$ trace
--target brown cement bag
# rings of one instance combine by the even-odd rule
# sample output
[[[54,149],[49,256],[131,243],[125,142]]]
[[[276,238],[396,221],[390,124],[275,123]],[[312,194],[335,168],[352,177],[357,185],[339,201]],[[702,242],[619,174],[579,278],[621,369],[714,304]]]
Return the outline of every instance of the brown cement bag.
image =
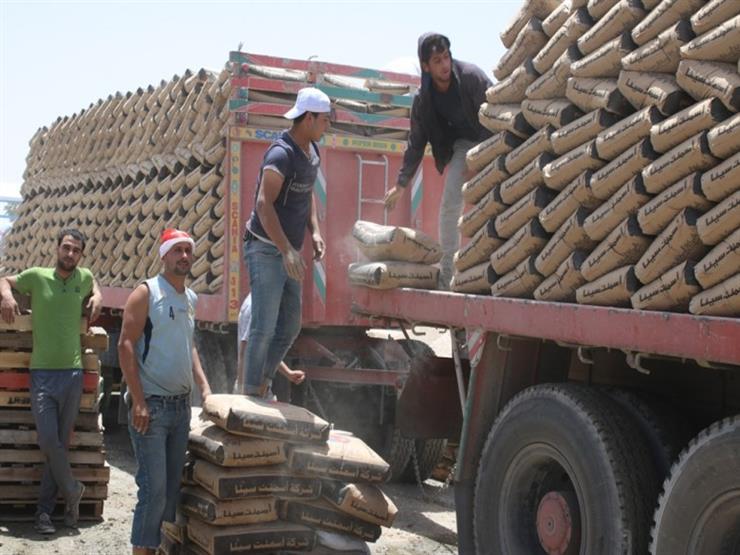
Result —
[[[509,175],[513,175],[522,169],[533,160],[543,153],[553,153],[552,147],[550,143],[550,135],[555,129],[549,125],[544,127],[535,133],[519,146],[507,154],[505,158],[505,167]]]
[[[643,231],[650,235],[657,235],[673,220],[680,211],[686,208],[693,208],[700,212],[704,212],[712,207],[713,203],[709,202],[702,191],[701,180],[701,174],[695,172],[669,187],[638,210],[637,217]]]
[[[697,35],[701,35],[711,30],[729,20],[740,12],[740,4],[733,0],[711,0],[701,7],[691,16],[690,20],[693,30]]]
[[[338,510],[324,499],[310,502],[300,501],[285,501],[280,503],[280,516],[281,520],[341,533],[357,537],[365,541],[374,542],[381,536],[380,526],[353,517]]]
[[[662,32],[656,37],[623,58],[622,65],[624,70],[639,72],[675,73],[681,58],[681,47],[690,42],[695,36],[688,21],[683,19]]]
[[[718,316],[736,316],[740,315],[740,273],[705,291],[696,295],[691,301],[689,307],[689,311],[693,314],[697,315]]]
[[[583,115],[583,112],[566,99],[542,100],[527,100],[522,101],[522,112],[527,122],[536,128],[539,129],[549,124],[556,128],[559,128],[577,119]]]
[[[420,289],[436,289],[438,285],[439,268],[430,265],[393,261],[361,263],[350,264],[348,268],[349,284],[384,290],[395,288],[406,287]]]
[[[488,294],[492,283],[496,281],[496,276],[488,260],[475,266],[469,268],[463,271],[456,271],[452,278],[450,289],[455,292],[473,294]]]
[[[551,134],[550,139],[554,152],[560,156],[580,145],[595,139],[599,134],[612,126],[620,120],[620,116],[601,109],[587,114],[567,125],[555,131]]]
[[[553,35],[534,57],[532,62],[534,67],[540,74],[544,74],[567,49],[567,48],[575,43],[577,39],[593,25],[593,20],[585,8],[580,8],[571,13],[566,21]]]
[[[598,198],[607,198],[616,191],[625,183],[641,172],[643,168],[661,156],[653,150],[649,139],[645,139],[630,148],[593,174],[591,185],[594,195]]]
[[[357,437],[333,431],[329,437],[328,443],[324,446],[300,445],[291,446],[289,450],[289,466],[292,471],[308,476],[312,476],[357,482],[383,482],[387,480],[390,470],[389,465],[363,441]]]
[[[591,213],[584,222],[584,228],[588,236],[595,241],[601,241],[622,221],[628,216],[637,212],[639,208],[648,202],[652,197],[646,193],[640,176],[636,176],[621,187],[605,202]]]
[[[693,136],[703,131],[711,128],[719,124],[731,115],[720,101],[714,97],[697,103],[675,114],[656,124],[651,128],[650,135],[651,142],[656,151],[664,153]]]
[[[596,155],[595,141],[591,141],[581,146],[576,148],[543,167],[543,174],[546,185],[553,190],[560,191],[565,188],[568,183],[585,171],[590,170],[597,170],[606,164]]]
[[[740,114],[737,114],[712,128],[708,133],[707,138],[710,150],[713,155],[719,158],[728,158],[740,150]]]
[[[640,286],[635,276],[633,266],[625,266],[609,273],[592,282],[586,284],[576,290],[577,303],[582,304],[602,306],[629,307],[631,302],[631,297]]]
[[[575,8],[570,4],[572,3],[566,0],[560,3],[542,22],[543,31],[551,38],[559,28],[564,24]]]
[[[497,105],[484,102],[479,109],[479,123],[491,132],[497,132],[508,131],[519,137],[525,138],[532,134],[534,130],[525,118],[522,110],[519,104],[505,104]]]
[[[543,20],[558,6],[561,0],[527,0],[514,17],[500,34],[501,41],[506,48],[511,48],[520,32],[527,24],[529,20],[533,17]]]
[[[357,219],[352,230],[352,234],[362,254],[372,261],[391,260],[418,263],[433,264],[441,261],[442,253],[439,243],[423,232],[409,228],[397,226],[387,226]]]
[[[634,25],[645,17],[646,13],[640,0],[619,0],[609,11],[578,39],[577,44],[580,51],[585,55],[590,54],[606,43],[623,33],[632,29]]]
[[[287,460],[284,450],[284,444],[280,441],[255,439],[228,433],[218,426],[203,423],[199,423],[196,427],[191,424],[188,446],[189,451],[209,461],[222,466],[237,466],[241,467],[262,466],[280,464]]]
[[[582,264],[581,273],[587,281],[594,281],[600,277],[614,270],[624,266],[636,263],[651,244],[651,239],[642,232],[635,216],[629,216],[617,227],[598,245],[594,249]]]
[[[701,188],[705,196],[711,201],[718,202],[723,200],[730,195],[740,189],[740,153],[738,153],[703,174],[701,178]]]
[[[503,202],[500,195],[500,186],[497,186],[480,200],[472,209],[461,216],[458,221],[458,228],[463,237],[471,237],[481,229],[489,219],[493,218],[507,209],[508,205]]]
[[[512,72],[510,76],[488,88],[486,92],[486,101],[492,104],[497,104],[518,103],[525,99],[525,90],[540,76],[533,66],[531,59],[526,59],[523,64]]]
[[[589,250],[595,245],[595,241],[591,240],[586,233],[583,226],[589,211],[583,207],[579,207],[555,233],[536,258],[535,263],[537,270],[544,276],[550,276],[568,256],[573,251],[578,249]]]
[[[543,168],[556,158],[550,153],[543,153],[536,158],[521,170],[502,183],[500,187],[500,194],[502,201],[508,204],[512,204],[534,189],[538,186],[544,183]]]
[[[463,199],[469,204],[476,204],[500,183],[510,176],[505,167],[505,155],[501,154],[463,185],[462,190]]]
[[[323,443],[329,438],[330,424],[306,409],[285,403],[264,400],[240,395],[211,394],[203,404],[203,412],[209,419],[228,432],[243,435],[288,441]]]
[[[588,112],[599,109],[605,109],[610,112],[621,115],[626,115],[633,112],[631,105],[626,101],[619,91],[616,79],[610,79],[580,78],[572,77],[567,80],[566,97],[584,112]]]
[[[717,245],[731,233],[740,226],[740,191],[736,191],[699,218],[696,225],[699,237],[704,244],[710,246]]]
[[[495,228],[494,219],[489,219],[487,223],[474,235],[470,241],[455,254],[454,261],[455,268],[458,272],[462,272],[476,265],[488,260],[491,253],[503,244],[504,238],[499,237],[496,233]]]
[[[663,116],[655,106],[649,106],[615,123],[610,127],[600,132],[596,138],[596,147],[598,156],[604,160],[612,160],[620,154],[650,135],[650,130],[655,123],[662,120]]]
[[[497,80],[502,81],[507,77],[528,58],[532,57],[544,47],[548,40],[547,36],[542,29],[541,20],[537,18],[531,18],[518,34],[516,39],[512,45],[500,59],[496,67],[493,72]]]
[[[689,17],[705,4],[707,0],[662,0],[650,13],[632,28],[632,38],[638,45],[642,45],[655,38],[663,31],[682,19]]]
[[[704,289],[708,289],[729,278],[736,273],[740,267],[740,228],[738,228],[728,237],[712,249],[695,267],[695,274],[698,281]]]
[[[499,156],[507,153],[519,146],[522,142],[521,138],[509,132],[499,132],[469,150],[466,155],[466,161],[468,169],[472,172],[477,173]]]
[[[706,247],[701,243],[697,230],[697,223],[698,213],[689,207],[678,214],[653,242],[635,266],[635,276],[644,284],[649,284],[680,262],[687,260],[694,260],[702,256],[706,251]]]
[[[523,260],[529,256],[538,253],[547,243],[549,236],[535,217],[518,230],[502,245],[491,254],[490,259],[491,266],[496,274],[502,276],[512,270]]]
[[[311,528],[290,523],[278,522],[255,526],[255,525],[219,527],[210,525],[195,519],[190,519],[187,528],[189,539],[210,555],[223,555],[247,553],[274,553],[281,550],[311,551],[314,547],[316,542],[315,531]]]
[[[317,498],[320,494],[320,479],[304,476],[293,476],[289,474],[290,470],[284,466],[278,466],[247,468],[230,468],[217,466],[204,460],[196,460],[193,466],[193,479],[200,486],[213,495],[222,500],[271,496],[282,498]]]
[[[534,264],[534,257],[529,257],[523,261],[512,271],[498,279],[491,287],[492,296],[520,298],[531,298],[534,291],[542,282],[544,278],[537,271]]]
[[[636,47],[627,31],[617,37],[609,41],[588,55],[579,60],[574,62],[571,67],[571,72],[574,77],[585,78],[617,78],[622,68],[622,58],[630,54]]]
[[[638,110],[645,107],[653,105],[657,107],[663,115],[673,114],[692,103],[673,75],[635,72],[623,70],[620,74],[618,81],[619,90],[626,99]]]
[[[220,500],[199,487],[185,487],[180,492],[179,508],[186,514],[197,518],[210,524],[221,526],[226,525],[231,526],[236,525],[261,523],[274,521],[278,519],[277,508],[277,500],[272,497],[263,497],[251,499]]]
[[[686,311],[693,296],[697,294],[701,289],[695,278],[693,263],[685,261],[667,272],[650,284],[641,288],[633,295],[631,300],[633,308],[641,310]]]
[[[717,27],[696,38],[681,48],[681,57],[685,59],[723,62],[735,64],[740,56],[740,16],[736,16]]]
[[[707,140],[707,132],[704,131],[683,142],[666,153],[643,169],[642,175],[646,190],[653,194],[660,193],[672,184],[696,171],[703,171],[717,164],[718,160],[710,153]]]
[[[547,100],[561,98],[565,96],[567,81],[571,74],[571,67],[572,63],[580,59],[581,55],[576,46],[571,46],[564,52],[561,55],[552,66],[528,87],[525,93],[527,99],[534,100]]]
[[[587,4],[587,8],[590,15],[596,20],[601,19],[616,4],[617,4],[619,0],[588,0]]]
[[[693,60],[683,60],[679,65],[676,77],[677,83],[694,98],[698,100],[714,97],[718,97],[729,110],[736,112],[740,110],[740,75],[737,68],[734,64],[726,64],[714,62],[708,62]]]
[[[386,527],[391,527],[397,514],[398,510],[392,500],[377,486],[369,484],[350,484],[326,479],[322,484],[322,497],[342,512],[360,520]]]
[[[581,274],[580,269],[586,254],[584,251],[576,250],[564,261],[560,265],[555,272],[541,283],[534,292],[534,298],[541,301],[562,302],[576,302],[576,289],[586,283],[585,279]]]
[[[549,232],[555,232],[579,206],[591,209],[595,208],[602,202],[594,196],[591,189],[591,178],[593,173],[589,170],[580,175],[558,194],[539,214],[538,218],[544,229]]]
[[[513,205],[495,218],[495,228],[498,235],[505,238],[509,238],[530,219],[537,217],[541,211],[554,197],[556,193],[544,186],[540,186],[523,197]]]

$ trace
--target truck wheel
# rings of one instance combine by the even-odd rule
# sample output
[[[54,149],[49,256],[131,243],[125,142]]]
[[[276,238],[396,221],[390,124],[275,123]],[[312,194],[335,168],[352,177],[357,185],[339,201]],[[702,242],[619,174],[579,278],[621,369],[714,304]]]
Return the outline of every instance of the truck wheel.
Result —
[[[429,478],[443,455],[447,444],[447,439],[420,439],[412,441],[415,449],[420,478],[422,482]],[[411,455],[407,465],[400,479],[402,482],[411,483],[417,483],[417,478],[416,471],[414,467],[413,455]]]
[[[395,482],[400,480],[409,462],[413,441],[402,436],[400,432],[400,429],[389,423],[386,433],[385,442],[380,454],[390,467],[390,472],[389,481]]]
[[[528,388],[510,401],[497,418],[483,448],[475,486],[474,529],[477,552],[501,554],[641,554],[646,552],[649,538],[648,521],[657,496],[657,485],[647,449],[635,425],[607,395],[588,387],[575,384],[544,384]]]
[[[402,339],[397,341],[411,357],[422,357],[427,356],[432,357],[436,356],[434,350],[426,343],[420,340],[408,339]]]
[[[655,515],[650,553],[654,555],[679,555],[683,554],[700,555],[740,553],[740,529],[738,525],[740,513],[740,416],[734,416],[713,424],[697,436],[681,454],[665,484]]]

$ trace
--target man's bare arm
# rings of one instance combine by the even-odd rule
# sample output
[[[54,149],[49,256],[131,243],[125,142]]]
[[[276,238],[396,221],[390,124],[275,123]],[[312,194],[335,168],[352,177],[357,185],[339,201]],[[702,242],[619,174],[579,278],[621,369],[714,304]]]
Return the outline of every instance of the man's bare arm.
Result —
[[[121,331],[118,343],[119,360],[132,402],[132,424],[139,433],[146,433],[149,422],[149,414],[141,383],[135,352],[135,345],[143,333],[148,313],[148,303],[149,291],[146,285],[140,284],[131,294],[127,300],[123,313]]]
[[[211,394],[211,390],[200,360],[196,347],[194,344],[192,348],[193,370],[193,377],[194,381],[201,391],[201,398],[203,402]]]
[[[13,323],[16,315],[20,315],[20,311],[17,303],[13,295],[12,290],[16,285],[17,276],[9,276],[0,278],[0,315],[6,323]]]

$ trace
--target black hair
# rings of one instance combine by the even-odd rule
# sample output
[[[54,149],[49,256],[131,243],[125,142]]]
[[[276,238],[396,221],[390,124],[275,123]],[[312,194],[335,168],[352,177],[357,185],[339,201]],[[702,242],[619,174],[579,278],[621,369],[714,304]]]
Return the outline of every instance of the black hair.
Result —
[[[315,117],[318,117],[319,113],[313,112],[309,111],[305,112],[299,116],[293,119],[293,125],[297,125],[298,124],[305,118],[307,114],[311,114]]]
[[[428,63],[433,54],[450,50],[450,41],[446,36],[439,34],[433,34],[424,39],[420,49],[420,60],[424,63]]]
[[[75,228],[65,228],[60,231],[57,236],[57,246],[61,245],[64,237],[69,236],[81,243],[82,249],[84,251],[86,240],[84,235],[80,231]]]

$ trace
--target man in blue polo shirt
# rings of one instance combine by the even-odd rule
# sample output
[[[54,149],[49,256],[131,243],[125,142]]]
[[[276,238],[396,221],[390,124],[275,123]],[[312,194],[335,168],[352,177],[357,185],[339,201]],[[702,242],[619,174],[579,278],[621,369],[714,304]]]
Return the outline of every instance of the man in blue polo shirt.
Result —
[[[283,116],[293,122],[291,128],[283,133],[267,150],[259,173],[254,210],[247,224],[244,251],[249,273],[252,302],[252,312],[247,351],[246,394],[258,396],[268,396],[274,373],[300,331],[301,321],[301,285],[306,267],[300,253],[307,228],[311,235],[314,258],[319,259],[323,257],[325,246],[320,233],[313,194],[313,190],[320,164],[320,156],[317,144],[330,124],[330,100],[326,94],[316,88],[304,88],[299,91],[295,105]]]

